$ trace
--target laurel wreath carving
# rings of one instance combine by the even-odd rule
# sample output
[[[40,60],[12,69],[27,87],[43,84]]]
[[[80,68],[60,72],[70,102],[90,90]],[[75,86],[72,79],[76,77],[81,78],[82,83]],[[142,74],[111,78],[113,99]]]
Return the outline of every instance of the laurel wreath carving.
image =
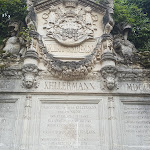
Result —
[[[100,37],[95,48],[94,48],[92,53],[89,55],[88,55],[83,59],[77,62],[78,61],[70,61],[65,62],[55,58],[52,54],[48,53],[48,51],[46,47],[45,47],[43,42],[42,39],[41,34],[40,36],[37,32],[33,31],[31,36],[37,39],[41,54],[45,62],[45,66],[46,64],[48,68],[48,70],[54,77],[66,80],[81,79],[88,75],[88,73],[90,73],[94,67],[95,63],[96,65],[97,58],[97,54],[102,41],[102,38]]]

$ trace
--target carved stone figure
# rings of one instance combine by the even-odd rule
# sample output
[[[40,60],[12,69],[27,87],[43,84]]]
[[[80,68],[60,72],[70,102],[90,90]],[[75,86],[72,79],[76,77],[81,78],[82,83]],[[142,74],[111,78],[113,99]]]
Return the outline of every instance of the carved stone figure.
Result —
[[[16,56],[20,57],[22,56],[22,57],[24,56],[26,51],[25,42],[23,39],[24,38],[18,37],[17,36],[17,35],[20,30],[21,24],[22,23],[18,21],[18,23],[16,20],[15,22],[11,22],[9,25],[9,28],[11,37],[9,37],[6,41],[5,45],[3,49],[3,51],[5,51],[4,57],[5,56],[8,54],[13,54],[11,55],[18,57]]]
[[[130,32],[131,28],[131,26],[125,23],[126,24],[122,24],[118,29],[120,33],[121,34],[116,35],[114,38],[114,47],[115,51],[118,55],[118,57],[127,63],[133,62],[132,61],[132,57],[133,57],[135,52],[137,52],[137,51],[133,43],[131,43],[128,39],[128,33]]]
[[[109,52],[112,53],[113,51],[113,39],[111,35],[105,34],[102,36],[102,49],[103,53]]]
[[[104,0],[104,2],[105,2],[107,6],[107,10],[103,18],[104,32],[104,34],[110,34],[110,32],[111,32],[113,28],[115,23],[114,22],[113,18],[114,10],[114,0]]]
[[[104,85],[105,83],[104,87],[105,86],[110,90],[112,90],[116,87],[117,88],[116,78],[117,74],[118,71],[116,67],[112,66],[106,66],[101,69],[101,74],[104,80]]]
[[[130,41],[126,40],[120,35],[121,36],[116,36],[114,39],[114,48],[117,54],[118,54],[122,57],[125,57],[126,55],[130,57],[132,56],[135,51],[136,53],[136,48],[135,47]]]
[[[112,30],[114,26],[114,21],[112,15],[109,11],[108,8],[105,15],[103,18],[104,32],[104,34],[110,34],[110,33]]]
[[[110,76],[112,75],[106,77],[106,83],[107,87],[109,90],[113,90],[113,88],[114,88],[116,83],[115,82],[115,76]]]
[[[27,26],[35,30],[36,30],[37,25],[36,24],[36,14],[34,10],[33,3],[34,5],[35,0],[27,0],[27,4],[28,16],[27,14],[25,21],[26,19],[26,22]]]
[[[86,14],[86,20],[85,18],[86,22],[87,25],[92,25],[93,21],[91,14],[92,9],[90,8],[92,7],[87,7],[85,8]]]
[[[114,51],[113,46],[113,39],[111,35],[105,34],[102,36],[101,52],[100,56],[101,60],[101,63],[103,67],[104,67],[104,66],[109,64],[110,65],[115,66],[115,64],[116,60]]]
[[[25,87],[29,89],[32,88],[35,81],[35,79],[33,75],[31,73],[30,75],[26,75],[24,79],[23,84]]]
[[[105,0],[108,7],[108,10],[110,14],[114,14],[114,0]]]
[[[22,69],[23,75],[24,76],[23,83],[22,82],[23,87],[27,88],[28,89],[33,88],[31,87],[37,88],[38,86],[37,79],[36,81],[36,76],[37,76],[39,71],[36,65],[32,64],[26,64],[28,65],[24,65]]]
[[[50,15],[49,13],[48,23],[51,24],[55,24],[56,20],[56,9],[53,5],[50,9]]]

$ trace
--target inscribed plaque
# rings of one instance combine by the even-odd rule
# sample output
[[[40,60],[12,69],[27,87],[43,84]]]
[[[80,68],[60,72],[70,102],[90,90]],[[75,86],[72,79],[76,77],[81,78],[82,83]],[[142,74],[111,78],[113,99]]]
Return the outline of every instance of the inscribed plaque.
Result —
[[[149,150],[150,148],[150,105],[143,105],[141,104],[137,105],[132,104],[127,104],[125,105],[124,106],[124,121],[125,133],[125,137],[126,145],[127,145],[129,150]]]
[[[98,105],[96,104],[59,104],[61,103],[55,104],[49,104],[44,103],[41,107],[41,117],[40,132],[41,148],[44,150],[50,149],[52,150],[56,149],[67,150],[74,150],[72,149],[81,150],[97,150],[99,145],[99,128]]]
[[[0,150],[15,150],[15,146],[14,142],[15,136],[14,138],[15,134],[15,123],[16,119],[15,110],[15,103],[0,103]]]

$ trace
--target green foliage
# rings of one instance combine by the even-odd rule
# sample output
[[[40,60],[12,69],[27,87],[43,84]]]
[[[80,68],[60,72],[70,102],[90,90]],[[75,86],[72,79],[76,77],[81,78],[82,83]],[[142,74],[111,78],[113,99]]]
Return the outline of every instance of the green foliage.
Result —
[[[129,38],[135,45],[138,50],[141,51],[150,51],[149,46],[150,48],[150,41],[149,43],[150,35],[150,18],[143,12],[144,8],[143,9],[138,6],[143,2],[139,0],[137,0],[141,2],[141,3],[139,3],[135,0],[115,0],[115,10],[114,17],[116,25],[116,26],[122,22],[127,22],[132,25],[132,30],[131,34]],[[145,0],[143,1],[148,1],[147,2],[149,1]]]
[[[150,0],[115,0],[115,10],[114,19],[116,23],[116,25],[122,22],[127,22],[131,24],[133,28],[131,33],[129,37],[131,41],[135,44],[136,48],[141,51],[145,51],[149,50],[150,52]],[[26,5],[26,0],[0,0],[0,45],[2,44],[2,40],[7,37],[8,37],[8,20],[17,20],[24,21],[27,14]],[[27,34],[29,29],[23,29],[22,34],[25,38],[29,38]],[[109,0],[94,0],[97,2],[106,2]],[[115,29],[114,32],[112,33],[115,33]]]
[[[4,38],[8,36],[8,24],[9,20],[19,20],[23,22],[24,22],[25,18],[25,17],[27,14],[26,4],[26,0],[0,0],[0,44]]]
[[[30,42],[31,40],[31,38],[29,34],[32,29],[32,28],[27,27],[29,28],[27,28],[23,27],[21,32],[20,33],[21,36],[25,41]]]
[[[2,45],[3,38],[1,36],[0,39],[0,45]]]
[[[140,8],[141,8],[144,13],[147,14],[148,17],[150,17],[150,0],[128,0],[128,4],[131,4],[129,5],[134,4],[135,4]]]
[[[5,55],[5,57],[3,56],[4,52],[2,49],[4,45],[3,44],[3,40],[7,38],[6,37],[10,36],[8,34],[8,27],[9,21],[16,21],[18,20],[24,22],[25,20],[26,14],[27,16],[26,0],[0,0],[0,68],[3,68],[7,66],[7,63],[5,63],[5,60],[8,60],[11,55],[9,54]]]

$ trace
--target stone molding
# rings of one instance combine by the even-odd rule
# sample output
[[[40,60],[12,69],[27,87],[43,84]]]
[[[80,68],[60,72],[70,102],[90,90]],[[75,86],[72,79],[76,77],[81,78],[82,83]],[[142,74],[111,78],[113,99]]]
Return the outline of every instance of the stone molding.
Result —
[[[132,70],[130,69],[125,71],[121,70],[118,67],[118,71],[116,77],[118,80],[118,82],[122,82],[135,81],[150,81],[150,70],[142,69],[138,69]],[[5,69],[1,69],[0,72],[0,79],[15,79],[20,80],[22,77],[24,73],[23,72],[21,68],[9,68]],[[99,72],[92,72],[87,75],[84,79],[84,80],[89,79],[90,79],[94,80],[96,75],[96,79],[100,80],[103,77],[103,79],[107,78],[106,77],[104,72],[103,71],[103,76],[102,75],[101,71]],[[53,79],[53,76],[49,73],[51,72],[39,71],[38,74],[36,72],[36,76],[40,75],[38,76],[44,79],[46,77],[48,79]]]
[[[97,3],[90,0],[79,0],[78,3],[79,4],[80,4],[84,6],[91,6],[92,8],[92,10],[99,12],[103,14],[105,14],[107,6],[106,8],[106,5],[101,3],[101,4],[99,3],[98,5]],[[61,3],[62,3],[63,0],[53,0],[49,1],[45,1],[35,2],[34,5],[36,11],[39,12],[46,9],[50,8],[51,5],[54,5],[55,6]]]

